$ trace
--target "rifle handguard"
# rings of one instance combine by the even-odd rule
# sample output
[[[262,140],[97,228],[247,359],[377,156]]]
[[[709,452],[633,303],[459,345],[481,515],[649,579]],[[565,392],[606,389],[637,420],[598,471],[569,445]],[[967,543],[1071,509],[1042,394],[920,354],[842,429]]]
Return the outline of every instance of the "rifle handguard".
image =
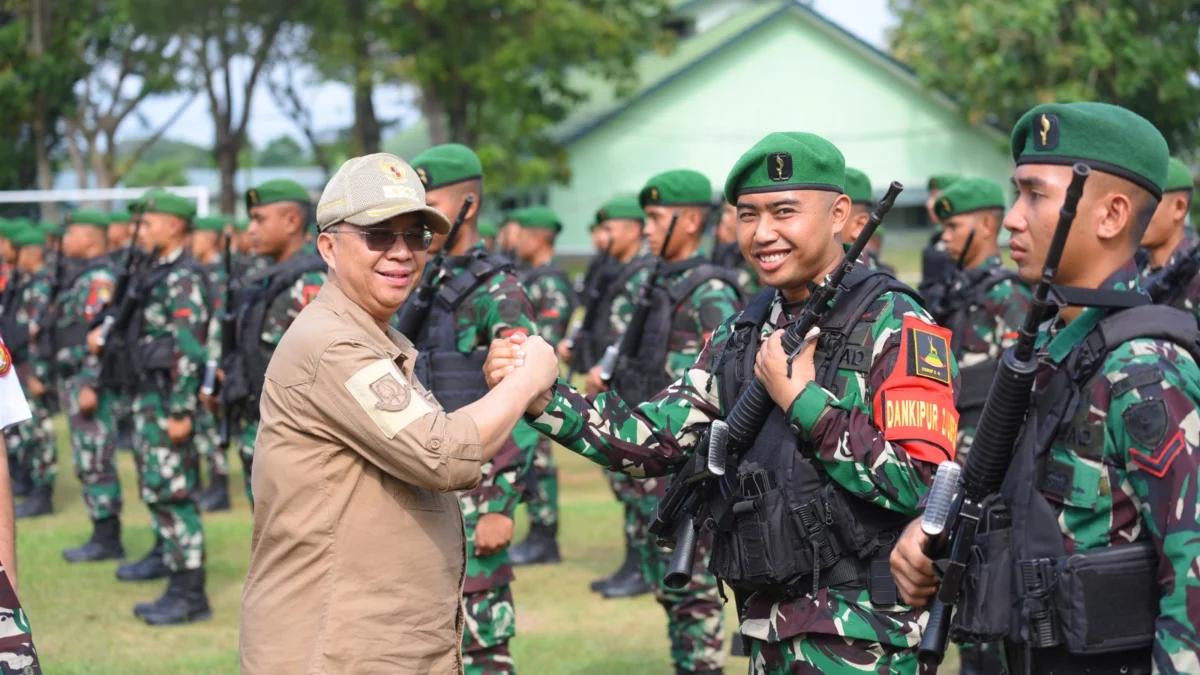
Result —
[[[100,328],[96,341],[98,346],[102,349],[106,346],[107,338],[116,320],[114,315],[111,314],[106,316],[100,327]]]
[[[216,377],[218,366],[217,360],[207,360],[205,366],[205,371],[200,392],[204,395],[209,396],[214,395],[216,384]]]

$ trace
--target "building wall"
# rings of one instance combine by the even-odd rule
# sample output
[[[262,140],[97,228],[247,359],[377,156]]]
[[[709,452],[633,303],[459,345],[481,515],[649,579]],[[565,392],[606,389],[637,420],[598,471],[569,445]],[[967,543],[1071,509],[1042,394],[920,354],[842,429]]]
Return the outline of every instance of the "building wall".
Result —
[[[880,195],[892,179],[907,185],[904,203],[924,202],[926,180],[930,174],[952,172],[1007,181],[1012,166],[1002,139],[966,125],[951,110],[876,59],[865,56],[863,48],[833,34],[796,10],[782,12],[685,74],[637,102],[568,147],[573,179],[569,185],[549,188],[548,204],[559,212],[567,226],[559,245],[567,253],[589,249],[585,227],[600,204],[617,193],[637,191],[651,175],[673,168],[691,168],[706,173],[719,191],[731,166],[742,153],[771,131],[810,131],[837,143],[850,165],[867,172]]]

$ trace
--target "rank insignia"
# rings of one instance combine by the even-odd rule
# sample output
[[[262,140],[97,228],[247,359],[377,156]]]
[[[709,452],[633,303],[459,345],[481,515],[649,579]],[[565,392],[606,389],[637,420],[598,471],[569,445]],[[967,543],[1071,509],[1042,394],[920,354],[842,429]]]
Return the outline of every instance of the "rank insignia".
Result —
[[[1032,120],[1034,128],[1033,146],[1036,151],[1053,151],[1059,146],[1059,121],[1056,115],[1043,113]]]

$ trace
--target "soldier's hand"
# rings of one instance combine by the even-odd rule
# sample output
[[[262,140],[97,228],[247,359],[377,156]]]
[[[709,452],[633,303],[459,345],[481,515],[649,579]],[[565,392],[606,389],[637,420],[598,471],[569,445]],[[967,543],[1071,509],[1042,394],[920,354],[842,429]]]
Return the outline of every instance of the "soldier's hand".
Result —
[[[80,389],[78,398],[79,410],[83,415],[90,415],[94,413],[98,405],[98,400],[96,392],[90,387],[84,386]]]
[[[489,513],[481,516],[475,528],[475,554],[482,556],[490,555],[501,550],[510,544],[513,534],[513,520],[501,513]]]
[[[206,410],[215,414],[219,405],[219,398],[215,395],[200,393],[199,397]]]
[[[35,376],[30,375],[27,381],[27,387],[29,395],[33,397],[42,397],[45,393],[45,385],[40,379]]]
[[[97,355],[100,353],[100,348],[99,339],[101,328],[97,327],[88,333],[87,338],[87,347],[90,354]]]
[[[483,368],[484,373],[489,389],[493,388],[524,363],[524,353],[520,343],[524,342],[526,336],[519,334],[512,335],[513,339],[496,339],[492,341]]]
[[[559,363],[553,347],[540,336],[527,337],[520,346],[524,353],[523,374],[530,376],[539,390],[547,390],[554,386],[559,376]]]
[[[791,377],[788,376],[788,356],[782,345],[783,330],[776,330],[760,348],[756,356],[755,375],[763,384],[777,405],[786,410],[790,407],[807,383],[815,378],[815,366],[814,359],[816,344],[815,336],[820,332],[815,327],[809,334],[810,340],[793,360]]]
[[[192,419],[188,417],[177,419],[173,417],[168,417],[167,424],[167,430],[168,436],[172,443],[179,444],[186,440],[192,434]]]
[[[588,371],[586,379],[586,394],[590,396],[594,396],[600,393],[607,392],[609,389],[602,379],[600,366],[595,366]]]
[[[907,526],[890,556],[890,566],[901,597],[905,603],[915,606],[924,606],[937,590],[937,580],[934,573],[932,560],[925,556],[923,548],[927,535],[921,530],[920,519],[915,519]]]
[[[556,352],[560,359],[565,362],[569,362],[572,357],[572,351],[568,346],[566,341],[564,340],[557,345]]]

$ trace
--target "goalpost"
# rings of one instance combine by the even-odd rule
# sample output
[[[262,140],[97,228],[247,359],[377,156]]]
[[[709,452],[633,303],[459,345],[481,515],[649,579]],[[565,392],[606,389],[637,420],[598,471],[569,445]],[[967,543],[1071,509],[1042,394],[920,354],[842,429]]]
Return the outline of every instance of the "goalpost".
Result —
[[[103,189],[84,189],[20,190],[14,191],[0,191],[0,203],[14,203],[73,202],[77,203],[116,200],[129,201],[139,198],[150,188],[113,188]],[[210,192],[208,187],[201,186],[185,186],[183,187],[163,187],[162,190],[194,200],[197,205],[197,217],[208,216]]]

